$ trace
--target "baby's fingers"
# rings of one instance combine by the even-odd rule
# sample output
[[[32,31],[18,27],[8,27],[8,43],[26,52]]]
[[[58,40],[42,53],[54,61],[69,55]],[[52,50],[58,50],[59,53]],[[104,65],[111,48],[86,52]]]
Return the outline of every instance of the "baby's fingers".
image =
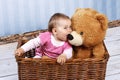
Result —
[[[17,50],[15,51],[15,55],[20,56],[21,53]]]
[[[60,63],[61,62],[60,58],[57,58],[57,63]]]
[[[62,65],[66,62],[66,59],[62,58],[58,58],[57,61],[59,63]]]
[[[15,52],[15,55],[21,56],[24,52],[23,51],[20,47],[19,50],[18,48]]]

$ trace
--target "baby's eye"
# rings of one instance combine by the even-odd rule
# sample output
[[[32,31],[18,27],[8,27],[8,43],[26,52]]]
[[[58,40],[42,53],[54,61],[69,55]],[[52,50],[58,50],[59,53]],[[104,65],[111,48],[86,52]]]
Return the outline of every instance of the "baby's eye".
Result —
[[[69,27],[64,27],[64,29],[67,29]]]
[[[70,29],[72,28],[67,26],[65,27],[63,28],[65,29]]]

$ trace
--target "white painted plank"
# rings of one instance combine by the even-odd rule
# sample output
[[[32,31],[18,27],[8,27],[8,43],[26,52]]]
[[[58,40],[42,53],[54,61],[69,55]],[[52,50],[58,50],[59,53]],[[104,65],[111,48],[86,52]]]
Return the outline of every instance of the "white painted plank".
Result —
[[[106,37],[112,37],[110,36],[120,35],[120,27],[117,27],[113,28],[108,28],[106,35]]]
[[[0,80],[18,80],[18,75],[13,75],[11,76],[1,77]]]
[[[108,51],[111,57],[110,58],[107,65],[106,80],[112,80],[110,79],[115,80],[119,80],[119,78],[115,76],[115,75],[120,73],[120,27],[115,27],[117,28],[112,28],[108,29],[107,34],[104,41],[105,41],[105,44]]]
[[[107,71],[107,76],[108,76],[120,73],[120,64],[119,66],[120,62],[120,27],[115,27],[117,28],[110,28],[107,32],[107,34],[104,41],[105,41],[106,47],[111,57],[110,58],[108,62]],[[108,80],[110,80],[109,78]],[[115,80],[114,78],[113,80]]]
[[[117,74],[108,76],[105,77],[105,80],[120,80],[120,73]]]
[[[104,41],[107,49],[110,55],[112,56],[116,55],[120,55],[120,40],[118,41]]]
[[[119,35],[117,34],[116,36],[116,34],[113,36],[105,36],[105,40],[108,41],[116,41],[120,40],[120,33]]]
[[[17,44],[17,42],[13,43],[12,43],[1,45],[0,46],[0,57],[1,55],[0,60],[10,58],[14,58],[14,52],[16,48]]]
[[[110,57],[110,59],[108,61],[106,75],[108,76],[113,75],[119,73],[120,73],[120,55],[118,56],[114,56]]]
[[[17,65],[14,55],[14,50],[16,49],[17,43],[16,41],[15,43],[11,43],[2,45],[0,45],[0,57],[1,55],[0,60],[0,67],[1,65],[0,72],[0,78],[3,77],[10,75],[17,74]]]
[[[109,28],[107,31],[106,36],[104,41],[107,49],[110,55],[110,56],[119,55],[120,53],[120,27],[115,27],[117,28]]]
[[[3,76],[10,75],[17,74],[17,64],[15,60],[16,59],[7,59],[5,60],[0,60],[0,68],[1,66],[0,71],[0,77],[5,77]]]

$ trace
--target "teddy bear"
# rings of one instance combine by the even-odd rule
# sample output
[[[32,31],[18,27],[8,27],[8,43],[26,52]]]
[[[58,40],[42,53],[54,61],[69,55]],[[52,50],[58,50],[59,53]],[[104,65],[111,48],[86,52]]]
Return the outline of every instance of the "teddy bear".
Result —
[[[100,13],[97,11],[91,8],[77,8],[71,19],[72,23],[72,25],[71,25],[73,30],[70,35],[69,33],[67,37],[70,44],[73,45],[73,49],[74,53],[73,54],[73,58],[77,58],[84,59],[90,58],[103,59],[105,54],[106,49],[104,45],[104,41],[103,43],[105,37],[106,31],[108,27],[108,22],[107,18],[104,14]]]

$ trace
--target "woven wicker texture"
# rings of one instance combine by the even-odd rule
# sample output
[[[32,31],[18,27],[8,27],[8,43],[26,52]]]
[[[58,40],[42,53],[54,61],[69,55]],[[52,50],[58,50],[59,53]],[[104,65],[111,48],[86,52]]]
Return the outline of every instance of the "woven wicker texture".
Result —
[[[104,59],[102,60],[97,60],[90,58],[92,59],[83,59],[85,60],[77,59],[69,60],[63,65],[58,64],[55,59],[43,59],[45,60],[40,59],[32,58],[34,55],[34,50],[32,50],[28,51],[25,55],[19,57],[15,55],[18,66],[18,72],[19,80],[105,80],[105,76],[107,63],[109,56],[108,52],[107,51],[106,49],[106,54]],[[24,44],[27,40],[20,39],[18,43],[18,47],[19,47]],[[30,58],[25,58],[25,57],[29,57]]]
[[[64,64],[65,65],[60,65],[54,60],[49,60],[33,59],[20,59],[22,60],[18,61],[18,66],[19,80],[73,80],[77,79],[82,80],[105,80],[106,65],[107,61],[105,58],[105,60],[97,61],[91,60],[87,60],[69,61]]]

